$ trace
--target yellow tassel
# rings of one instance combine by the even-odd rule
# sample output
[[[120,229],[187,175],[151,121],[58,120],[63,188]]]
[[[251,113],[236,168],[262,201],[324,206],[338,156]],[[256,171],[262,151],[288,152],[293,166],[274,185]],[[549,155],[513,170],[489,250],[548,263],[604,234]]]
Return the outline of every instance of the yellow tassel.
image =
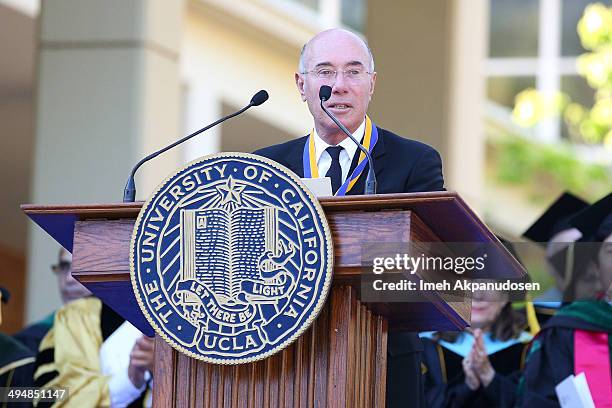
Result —
[[[525,303],[526,312],[527,320],[529,327],[530,334],[534,336],[540,331],[540,326],[533,303],[533,302],[527,299]],[[529,294],[528,297],[529,298]]]

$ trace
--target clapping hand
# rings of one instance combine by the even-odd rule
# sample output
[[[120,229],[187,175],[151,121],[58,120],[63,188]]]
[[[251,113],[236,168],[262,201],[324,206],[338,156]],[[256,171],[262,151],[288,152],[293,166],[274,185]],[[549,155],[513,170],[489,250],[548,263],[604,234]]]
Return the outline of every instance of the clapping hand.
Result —
[[[145,382],[145,373],[148,371],[152,373],[154,365],[154,338],[143,336],[136,341],[130,355],[130,361],[128,369],[128,376],[130,380],[136,388],[141,388]]]
[[[463,359],[462,363],[462,367],[464,372],[466,385],[473,391],[477,390],[480,386],[480,381],[473,368],[473,359],[474,357],[473,352],[473,348],[467,358]]]
[[[488,357],[484,344],[483,334],[480,329],[475,329],[474,336],[475,340],[471,350],[470,355],[473,356],[471,360],[471,367],[482,385],[486,388],[491,382],[495,375],[495,371],[492,366]]]

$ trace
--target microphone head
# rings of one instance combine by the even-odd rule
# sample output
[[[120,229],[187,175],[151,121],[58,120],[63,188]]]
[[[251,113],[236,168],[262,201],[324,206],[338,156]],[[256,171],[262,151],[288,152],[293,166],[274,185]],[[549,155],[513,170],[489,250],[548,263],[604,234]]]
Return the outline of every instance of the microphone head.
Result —
[[[264,103],[269,97],[268,93],[264,90],[260,90],[253,96],[250,102],[251,106],[258,106]]]
[[[332,89],[330,86],[324,85],[320,87],[319,96],[320,100],[325,101],[329,99],[330,99],[332,93]]]

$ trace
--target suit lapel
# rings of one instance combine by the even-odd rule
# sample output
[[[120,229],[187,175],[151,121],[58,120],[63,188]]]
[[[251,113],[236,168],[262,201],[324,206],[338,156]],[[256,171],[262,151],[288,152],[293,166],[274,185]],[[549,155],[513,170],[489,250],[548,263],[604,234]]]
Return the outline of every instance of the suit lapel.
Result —
[[[385,162],[383,158],[386,152],[385,150],[384,135],[385,131],[377,126],[378,136],[378,140],[372,152],[372,156],[374,163],[375,174],[379,179],[379,174],[382,172]],[[358,195],[363,194],[366,179],[369,166],[367,163],[357,182],[347,194],[352,195]],[[358,160],[361,150],[357,149],[352,161],[348,175],[352,174],[358,163]]]
[[[286,158],[284,161],[290,169],[300,177],[302,178],[304,177],[303,156],[303,151],[305,145],[308,140],[308,136],[301,138],[297,140],[293,147],[290,149]]]
[[[352,160],[350,168],[348,172],[348,174],[349,178],[351,174],[352,174],[356,167],[358,163],[358,159],[361,152],[361,151],[358,147],[352,159]]]

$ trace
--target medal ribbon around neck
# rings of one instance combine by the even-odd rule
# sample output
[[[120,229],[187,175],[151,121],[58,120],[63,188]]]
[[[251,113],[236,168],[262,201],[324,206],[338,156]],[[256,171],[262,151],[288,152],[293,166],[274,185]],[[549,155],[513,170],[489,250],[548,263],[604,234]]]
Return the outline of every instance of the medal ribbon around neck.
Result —
[[[310,133],[308,141],[305,145],[303,155],[304,178],[319,178],[319,172],[316,157],[314,129]],[[367,164],[367,157],[360,149],[360,154],[358,164],[351,175],[345,181],[336,192],[335,196],[343,196],[353,188]],[[364,146],[371,154],[378,140],[378,135],[377,128],[366,114],[365,133],[363,143]]]

